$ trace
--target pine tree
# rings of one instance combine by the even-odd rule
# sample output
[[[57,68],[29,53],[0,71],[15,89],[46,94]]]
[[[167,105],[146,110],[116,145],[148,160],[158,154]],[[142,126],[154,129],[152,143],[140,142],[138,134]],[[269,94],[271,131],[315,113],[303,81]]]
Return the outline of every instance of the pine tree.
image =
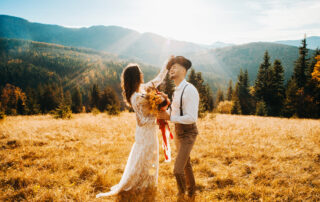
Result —
[[[306,72],[308,68],[308,61],[307,56],[308,52],[306,40],[306,36],[305,36],[301,43],[301,47],[299,47],[299,57],[295,63],[295,65],[293,75],[294,81],[296,81],[298,89],[299,88],[301,88],[305,86],[306,82]]]
[[[307,76],[309,59],[307,58],[308,48],[307,50],[306,36],[305,36],[301,43],[301,47],[299,47],[299,58],[295,61],[295,65],[294,70],[292,77],[292,82],[296,82],[296,89],[295,96],[296,96],[294,100],[296,103],[292,103],[295,108],[294,113],[299,117],[308,117],[310,112],[308,111],[313,110],[308,106],[312,105],[312,95],[308,95],[308,93],[307,80],[309,76]],[[293,94],[293,92],[290,93]],[[291,90],[294,88],[290,89]]]
[[[24,101],[23,101],[21,97],[19,97],[17,101],[17,113],[21,115],[24,115],[26,112],[26,106]]]
[[[273,73],[271,89],[270,111],[270,115],[275,116],[279,116],[283,107],[283,103],[285,95],[284,80],[284,70],[283,68],[280,60],[275,60],[272,69]]]
[[[66,91],[64,94],[64,103],[71,108],[72,104],[72,99],[70,91]]]
[[[118,96],[116,94],[112,88],[108,87],[106,87],[103,92],[100,98],[99,110],[102,111],[108,110],[111,109],[116,109],[120,110],[120,104]]]
[[[260,65],[257,77],[255,81],[254,90],[254,95],[257,102],[262,101],[266,104],[266,106],[268,113],[269,114],[271,110],[271,105],[273,97],[273,91],[272,93],[273,86],[272,81],[273,77],[273,73],[270,62],[270,57],[268,53],[268,51],[265,51],[263,63]]]
[[[223,92],[219,89],[218,89],[216,97],[216,101],[215,103],[217,106],[220,102],[224,101],[224,96]]]
[[[256,115],[261,116],[267,116],[267,110],[266,105],[264,101],[259,101],[256,106]]]
[[[56,85],[46,85],[43,90],[43,94],[41,96],[40,103],[41,111],[44,113],[46,113],[57,108],[62,101],[61,98],[62,97],[61,94],[60,90],[62,90]]]
[[[91,94],[90,101],[91,108],[99,108],[100,92],[99,88],[97,84],[94,84],[91,90]]]
[[[27,96],[26,105],[26,114],[30,115],[35,114],[41,113],[40,112],[40,105],[38,103],[38,98],[37,93],[34,88],[27,87],[26,92],[26,98]]]
[[[211,112],[213,110],[214,106],[214,101],[213,97],[212,92],[208,84],[207,82],[203,87],[204,87],[204,95],[203,93],[204,99],[203,99],[205,110]]]
[[[231,114],[242,114],[242,113],[239,97],[239,84],[237,81],[234,92],[233,93],[232,99],[233,105],[232,104]]]
[[[83,112],[82,111],[82,96],[80,90],[80,88],[78,87],[76,87],[72,95],[72,112],[77,113]]]
[[[191,67],[190,73],[188,77],[188,82],[190,82],[192,84],[197,88],[196,86],[198,85],[196,79],[196,73],[194,69],[192,68]]]
[[[298,88],[295,80],[291,78],[288,82],[287,84],[286,91],[286,95],[284,107],[283,114],[285,117],[290,117],[295,115],[296,117],[297,113],[297,94]]]
[[[254,87],[255,89],[255,96],[257,99],[258,100],[265,100],[266,95],[265,94],[266,89],[267,87],[268,73],[271,65],[269,61],[270,59],[270,55],[269,57],[268,51],[265,51],[264,57],[264,61],[263,62],[260,66],[258,72]]]
[[[200,99],[199,104],[199,116],[201,116],[204,112],[208,111],[212,111],[214,106],[213,96],[212,95],[211,90],[208,84],[204,84],[204,80],[203,80],[201,72],[195,72],[194,68],[193,70],[192,68],[187,81],[194,85],[197,89],[199,94]]]
[[[233,89],[232,86],[232,80],[230,80],[229,83],[227,94],[227,100],[230,101],[232,100]]]
[[[252,113],[253,109],[252,104],[252,99],[249,90],[249,83],[248,72],[246,69],[244,73],[241,68],[238,77],[238,81],[237,81],[234,93],[233,99],[234,103],[239,102],[240,107],[241,109],[241,113],[247,115]],[[239,106],[234,106],[237,107]]]

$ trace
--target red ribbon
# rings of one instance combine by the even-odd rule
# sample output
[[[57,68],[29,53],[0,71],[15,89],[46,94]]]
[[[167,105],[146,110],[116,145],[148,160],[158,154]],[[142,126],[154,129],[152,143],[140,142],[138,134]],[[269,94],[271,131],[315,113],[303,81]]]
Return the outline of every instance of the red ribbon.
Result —
[[[173,139],[173,136],[170,130],[169,124],[168,124],[167,120],[161,119],[157,119],[157,124],[159,125],[159,129],[160,129],[162,134],[164,146],[163,150],[164,150],[165,159],[168,160],[169,158],[167,152],[168,148],[168,144],[169,144],[167,139],[166,132],[167,130],[170,134],[170,138]],[[166,109],[170,104],[170,100],[167,98],[166,97],[167,103],[168,104],[160,109],[161,110],[165,111]],[[157,94],[161,94],[160,93],[156,88]]]
[[[157,122],[159,126],[159,130],[160,129],[162,134],[163,140],[165,147],[163,148],[164,150],[165,159],[168,160],[168,156],[166,152],[166,150],[168,147],[168,141],[166,136],[166,132],[167,130],[170,134],[170,138],[173,139],[173,136],[170,130],[169,125],[167,121],[163,119],[157,119]]]

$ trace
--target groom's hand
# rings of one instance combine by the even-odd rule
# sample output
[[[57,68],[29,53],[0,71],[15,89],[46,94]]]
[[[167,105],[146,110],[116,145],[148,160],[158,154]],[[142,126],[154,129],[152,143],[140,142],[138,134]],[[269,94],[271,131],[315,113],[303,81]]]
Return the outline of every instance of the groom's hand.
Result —
[[[160,111],[159,113],[158,111],[157,118],[159,119],[170,120],[170,115],[165,111]]]

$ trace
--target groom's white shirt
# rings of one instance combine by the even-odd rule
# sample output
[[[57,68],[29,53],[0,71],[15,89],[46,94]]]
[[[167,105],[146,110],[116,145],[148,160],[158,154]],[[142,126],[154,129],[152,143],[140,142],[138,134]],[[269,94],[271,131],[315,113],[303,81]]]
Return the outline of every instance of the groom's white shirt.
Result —
[[[173,94],[173,100],[171,106],[171,110],[170,121],[174,123],[189,124],[195,123],[197,120],[198,116],[199,98],[199,94],[197,90],[192,84],[188,82],[184,79],[175,89],[174,93]],[[182,99],[182,104],[183,116],[180,116],[180,104],[181,94],[184,88],[188,83],[188,85],[184,91]],[[170,113],[170,109],[169,108],[168,113]]]

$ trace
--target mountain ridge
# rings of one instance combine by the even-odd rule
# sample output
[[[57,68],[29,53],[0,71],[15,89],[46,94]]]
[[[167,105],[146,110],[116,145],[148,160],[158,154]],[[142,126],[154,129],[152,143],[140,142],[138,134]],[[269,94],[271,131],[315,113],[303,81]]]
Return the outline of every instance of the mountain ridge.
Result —
[[[252,83],[256,77],[260,63],[262,62],[264,52],[268,50],[271,57],[271,63],[276,59],[280,59],[285,69],[285,78],[287,79],[291,76],[294,66],[294,62],[298,57],[298,47],[271,42],[254,42],[238,45],[227,44],[225,47],[213,48],[209,48],[194,43],[172,40],[150,32],[142,33],[129,29],[113,25],[111,26],[96,25],[88,27],[76,28],[68,28],[58,25],[52,25],[30,22],[22,18],[15,17],[4,15],[0,15],[0,37],[9,38],[16,38],[59,44],[66,46],[85,48],[90,48],[95,50],[108,52],[116,55],[117,57],[137,61],[155,66],[162,66],[170,55],[183,55],[187,57],[191,60],[196,71],[201,71],[204,77],[214,92],[219,88],[225,89],[229,80],[236,81],[240,68],[249,70],[249,78]],[[309,58],[315,51],[309,50]]]

